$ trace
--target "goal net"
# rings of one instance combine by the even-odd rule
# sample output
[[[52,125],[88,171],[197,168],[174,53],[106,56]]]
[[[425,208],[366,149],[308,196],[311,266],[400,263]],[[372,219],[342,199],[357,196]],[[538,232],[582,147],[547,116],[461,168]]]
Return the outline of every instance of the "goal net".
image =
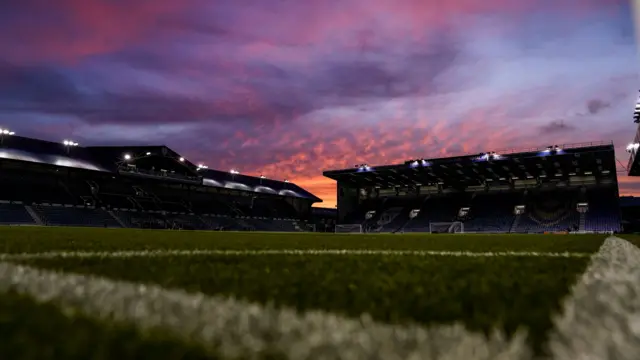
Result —
[[[340,225],[335,225],[335,233],[361,233],[363,232],[362,225],[360,224],[342,224]]]
[[[464,233],[464,224],[461,222],[432,222],[429,226],[430,233]]]

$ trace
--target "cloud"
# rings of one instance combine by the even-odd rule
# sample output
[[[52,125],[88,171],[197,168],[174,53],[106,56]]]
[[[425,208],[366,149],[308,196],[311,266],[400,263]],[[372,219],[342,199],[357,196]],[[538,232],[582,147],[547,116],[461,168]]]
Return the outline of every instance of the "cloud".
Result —
[[[61,103],[73,103],[79,100],[79,92],[74,83],[67,78],[63,73],[54,67],[50,66],[22,66],[4,62],[0,62],[0,104],[1,108],[7,109],[7,103],[14,101],[18,104],[25,104],[39,108],[40,104]]]
[[[42,0],[26,0],[3,5],[0,14],[0,41],[6,50],[0,68],[0,123],[22,134],[57,140],[70,135],[84,144],[131,142],[165,143],[190,159],[218,169],[240,168],[243,172],[296,181],[327,200],[328,207],[335,201],[335,183],[320,176],[323,169],[352,167],[354,163],[387,164],[418,157],[436,157],[545,144],[578,142],[606,137],[626,145],[635,129],[627,120],[637,91],[637,61],[628,3],[621,0],[548,1],[456,0],[436,3],[417,0],[323,0],[266,2],[257,0],[157,0],[152,2],[59,0],[53,3]]]
[[[592,99],[587,102],[587,109],[589,113],[589,114],[593,115],[598,113],[604,109],[608,108],[612,105],[608,103],[598,99]]]
[[[564,120],[554,120],[547,124],[543,125],[539,127],[541,133],[545,134],[556,133],[560,133],[575,130],[575,128],[573,125],[565,123]]]

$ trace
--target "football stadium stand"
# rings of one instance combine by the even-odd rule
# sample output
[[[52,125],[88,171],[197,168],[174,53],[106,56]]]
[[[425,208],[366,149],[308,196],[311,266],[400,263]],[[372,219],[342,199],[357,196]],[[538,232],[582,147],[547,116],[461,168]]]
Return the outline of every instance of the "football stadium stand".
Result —
[[[72,141],[57,143],[22,137],[0,129],[0,225],[35,225],[217,230],[306,231],[313,229],[311,207],[322,200],[291,182],[244,175],[235,171],[225,172],[194,164],[166,146],[132,146],[83,147]]]
[[[621,230],[621,219],[614,147],[612,143],[592,142],[577,144],[556,145],[519,150],[515,149],[455,157],[431,159],[413,159],[397,165],[373,166],[362,164],[350,169],[325,171],[323,175],[337,181],[338,209],[336,231],[375,232],[430,232],[434,233],[473,232],[517,233],[572,232],[617,232]]]
[[[0,225],[119,227],[162,229],[250,231],[393,232],[486,232],[505,233],[576,232],[612,232],[621,230],[621,220],[631,228],[640,228],[635,220],[640,206],[621,206],[618,194],[614,149],[610,142],[556,145],[535,149],[513,150],[439,159],[413,159],[402,164],[373,167],[361,165],[345,170],[325,171],[324,175],[337,181],[338,207],[333,209],[311,207],[322,200],[291,182],[210,169],[202,164],[194,164],[166,146],[129,146],[83,147],[71,141],[58,143],[16,136],[0,129]],[[636,203],[625,199],[624,204]]]

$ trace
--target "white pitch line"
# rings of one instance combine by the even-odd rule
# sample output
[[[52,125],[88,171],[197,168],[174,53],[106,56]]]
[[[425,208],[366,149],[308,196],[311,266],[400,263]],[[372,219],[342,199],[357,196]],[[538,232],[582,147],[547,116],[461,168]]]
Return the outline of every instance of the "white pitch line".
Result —
[[[0,254],[0,260],[44,259],[57,258],[117,258],[150,257],[191,256],[253,256],[276,255],[309,256],[338,255],[362,255],[423,256],[473,257],[546,257],[569,258],[581,258],[590,257],[592,254],[584,253],[562,252],[482,252],[454,251],[403,250],[382,250],[332,249],[303,250],[284,249],[280,250],[156,250],[100,252],[64,251],[33,253]]]
[[[366,317],[351,319],[322,312],[299,313],[291,309],[284,309],[248,303],[231,298],[209,297],[202,294],[189,294],[185,292],[88,276],[65,274],[0,261],[0,293],[14,292],[98,319],[132,324],[143,330],[160,329],[201,344],[224,358],[238,358],[257,359],[260,353],[280,354],[290,360],[317,359],[346,359],[363,360],[386,359],[509,360],[532,359],[523,333],[516,334],[510,341],[497,332],[488,338],[481,334],[468,332],[462,325],[443,326],[426,329],[415,326],[396,326],[377,323]]]
[[[626,240],[615,237],[608,237],[598,252],[593,255],[590,265],[573,288],[571,295],[564,303],[564,313],[555,320],[555,328],[549,340],[549,348],[555,360],[614,360],[640,360],[640,249]]]

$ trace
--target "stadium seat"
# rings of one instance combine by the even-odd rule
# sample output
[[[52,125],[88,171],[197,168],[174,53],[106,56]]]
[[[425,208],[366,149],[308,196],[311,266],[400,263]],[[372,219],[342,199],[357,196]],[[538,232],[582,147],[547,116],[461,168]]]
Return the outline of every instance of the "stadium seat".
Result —
[[[7,225],[20,225],[35,224],[33,217],[29,214],[24,205],[20,204],[0,203],[0,224]]]
[[[575,190],[563,189],[564,190],[544,191],[538,191],[530,192],[526,198],[526,213],[520,217],[518,224],[516,228],[516,232],[527,233],[537,233],[573,230],[577,228],[580,221],[580,216],[576,209],[576,198],[577,194]]]
[[[619,200],[615,189],[592,189],[587,191],[588,204],[589,208],[585,216],[584,230],[590,232],[616,232],[620,231],[620,226],[621,220]]]
[[[470,204],[470,218],[464,221],[464,228],[465,232],[491,232],[502,233],[509,232],[513,223],[515,216],[513,213],[515,207],[519,202],[523,195],[520,191],[512,193],[478,193],[472,200]]]
[[[103,209],[97,208],[86,208],[43,205],[35,205],[34,208],[36,212],[47,225],[66,226],[110,227],[122,227],[108,212]]]

